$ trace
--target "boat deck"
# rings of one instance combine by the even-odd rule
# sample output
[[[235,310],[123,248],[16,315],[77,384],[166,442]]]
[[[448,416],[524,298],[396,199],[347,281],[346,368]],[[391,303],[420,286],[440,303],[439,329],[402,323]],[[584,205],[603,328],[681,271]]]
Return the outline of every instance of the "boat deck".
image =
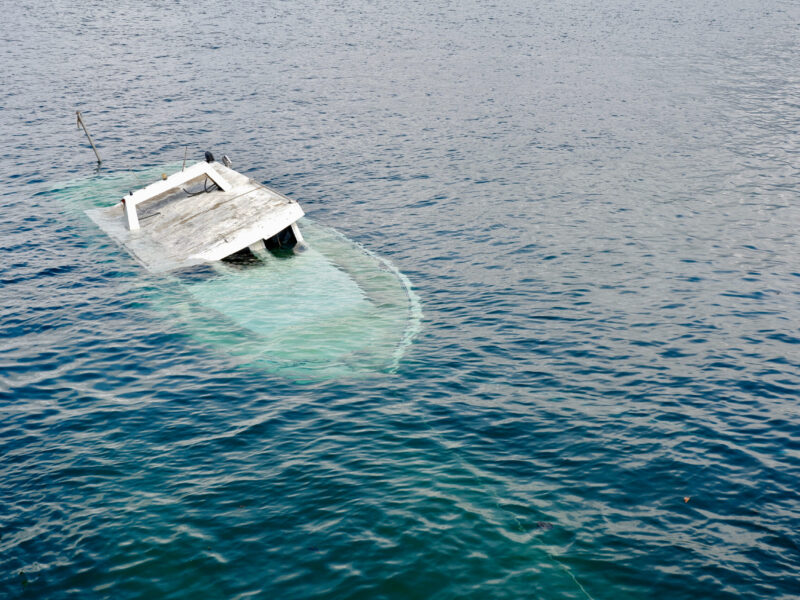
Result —
[[[203,174],[177,186],[170,187],[170,182],[178,173],[162,182],[157,182],[141,191],[126,197],[128,201],[137,194],[150,188],[160,187],[154,195],[137,201],[134,207],[134,220],[138,217],[138,229],[131,230],[124,203],[120,202],[111,207],[87,211],[88,216],[111,237],[123,246],[144,266],[154,272],[163,272],[221,259],[270,237],[295,223],[304,214],[298,203],[252,179],[214,161],[212,170],[224,180],[227,191],[222,190]]]

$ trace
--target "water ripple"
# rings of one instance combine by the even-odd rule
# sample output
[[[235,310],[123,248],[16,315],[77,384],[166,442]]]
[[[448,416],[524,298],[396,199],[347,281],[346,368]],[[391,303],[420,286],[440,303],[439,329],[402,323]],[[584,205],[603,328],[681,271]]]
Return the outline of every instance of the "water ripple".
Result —
[[[2,171],[0,242],[0,598],[552,598],[789,599],[798,597],[800,439],[796,406],[800,389],[797,158],[797,3],[594,3],[578,0],[551,6],[422,3],[262,5],[209,2],[167,10],[144,3],[56,2],[46,8],[24,1],[7,10],[0,129],[7,146]],[[425,303],[424,325],[391,371],[364,378],[290,380],[198,338],[181,315],[179,301],[96,230],[82,211],[105,197],[62,201],[100,181],[136,180],[147,170],[181,162],[186,144],[195,159],[207,148],[232,155],[236,167],[298,199],[314,219],[339,230],[406,274]],[[75,109],[81,110],[105,160],[96,174],[91,149],[73,123]]]

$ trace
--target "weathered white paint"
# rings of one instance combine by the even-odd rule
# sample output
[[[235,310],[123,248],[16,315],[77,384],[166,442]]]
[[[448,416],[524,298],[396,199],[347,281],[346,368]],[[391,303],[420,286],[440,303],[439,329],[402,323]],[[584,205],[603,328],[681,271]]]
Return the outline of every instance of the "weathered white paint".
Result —
[[[250,246],[258,247],[259,243],[295,223],[305,213],[296,202],[269,188],[219,163],[213,163],[214,172],[209,175],[222,189],[189,197],[179,188],[184,183],[208,174],[206,163],[200,163],[184,170],[184,177],[167,178],[125,197],[125,201],[111,207],[87,211],[88,215],[109,235],[121,244],[143,265],[154,272],[168,271],[204,262],[218,260]],[[129,198],[138,201],[138,210],[128,210]],[[298,241],[302,240],[299,230],[293,228]],[[148,194],[138,194],[148,189]]]
[[[299,244],[304,243],[304,239],[301,233],[299,228],[296,223],[292,223],[291,227],[295,237],[297,243]]]
[[[135,231],[140,229],[137,211],[135,204],[127,202],[125,196],[122,200],[127,227],[129,231]]]
[[[128,229],[132,231],[139,229],[139,223],[137,209],[138,205],[163,195],[195,179],[208,176],[222,191],[230,191],[232,187],[214,168],[211,163],[200,162],[170,176],[165,179],[155,182],[141,189],[134,192],[123,198]]]
[[[266,247],[263,239],[261,239],[256,242],[248,246],[248,247],[255,255],[259,256],[262,252],[266,252]]]

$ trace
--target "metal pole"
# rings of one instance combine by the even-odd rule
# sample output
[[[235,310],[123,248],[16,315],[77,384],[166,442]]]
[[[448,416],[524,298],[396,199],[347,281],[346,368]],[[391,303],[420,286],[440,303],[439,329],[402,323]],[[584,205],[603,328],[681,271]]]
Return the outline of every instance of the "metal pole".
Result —
[[[82,127],[87,136],[87,137],[96,156],[98,164],[102,162],[102,160],[88,131],[83,121],[82,116],[80,111],[76,111],[78,125]]]
[[[185,152],[183,161],[182,172],[185,168],[185,164],[187,156],[188,149],[188,145],[186,145],[185,148]]]

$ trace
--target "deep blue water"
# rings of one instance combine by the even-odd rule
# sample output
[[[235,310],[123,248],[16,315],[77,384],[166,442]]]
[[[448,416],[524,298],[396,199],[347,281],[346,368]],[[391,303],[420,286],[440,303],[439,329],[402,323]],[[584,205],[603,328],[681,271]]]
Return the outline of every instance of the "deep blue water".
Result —
[[[3,2],[0,199],[0,598],[302,598],[785,599],[800,598],[800,4],[779,0],[502,2],[277,2],[262,6],[231,2]],[[425,324],[395,371],[301,382],[252,365],[189,334],[182,319],[152,301],[159,282],[111,243],[60,191],[65,184],[181,161],[185,144],[196,161],[205,149],[231,155],[237,168],[297,199],[310,215],[389,260],[408,276],[423,304]],[[73,113],[80,108],[105,160],[99,172]]]

